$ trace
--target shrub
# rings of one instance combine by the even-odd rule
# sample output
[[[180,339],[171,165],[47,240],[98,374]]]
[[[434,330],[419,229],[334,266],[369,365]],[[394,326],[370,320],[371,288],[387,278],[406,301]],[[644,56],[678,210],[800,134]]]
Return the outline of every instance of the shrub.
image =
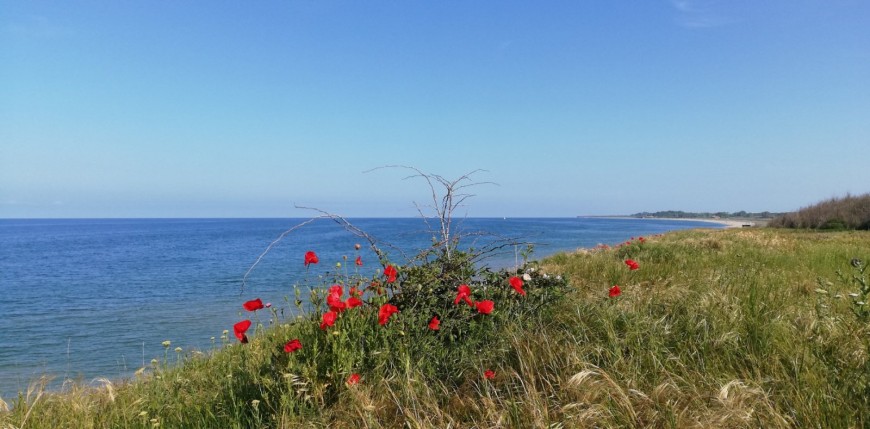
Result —
[[[846,195],[842,198],[833,198],[801,209],[796,212],[788,213],[775,218],[768,225],[772,227],[789,228],[835,230],[855,229],[864,230],[870,229],[870,193],[859,196]]]

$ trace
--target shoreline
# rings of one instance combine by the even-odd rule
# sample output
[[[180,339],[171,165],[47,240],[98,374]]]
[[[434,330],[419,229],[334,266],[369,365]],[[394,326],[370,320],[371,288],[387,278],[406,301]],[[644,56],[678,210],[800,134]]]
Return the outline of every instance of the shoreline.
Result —
[[[642,220],[659,220],[676,221],[705,222],[723,225],[724,229],[733,228],[741,228],[745,225],[749,224],[753,227],[760,226],[759,221],[753,220],[725,219],[692,218],[674,218],[652,217],[642,217],[644,218],[629,216],[577,216],[581,218],[617,219]]]

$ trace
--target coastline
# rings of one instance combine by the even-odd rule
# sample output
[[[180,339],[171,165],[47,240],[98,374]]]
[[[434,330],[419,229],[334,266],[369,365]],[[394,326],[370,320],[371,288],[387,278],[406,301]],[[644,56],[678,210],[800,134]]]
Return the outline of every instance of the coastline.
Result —
[[[617,219],[651,220],[683,221],[696,222],[705,222],[723,225],[724,229],[733,228],[741,228],[747,224],[752,224],[753,227],[760,226],[758,221],[752,220],[726,219],[691,218],[674,218],[652,217],[646,217],[642,218],[630,216],[577,216],[583,218]]]

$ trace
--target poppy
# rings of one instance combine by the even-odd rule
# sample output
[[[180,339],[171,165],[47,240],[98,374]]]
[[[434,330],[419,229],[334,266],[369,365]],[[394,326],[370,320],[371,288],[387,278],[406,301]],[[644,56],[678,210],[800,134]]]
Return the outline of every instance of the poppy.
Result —
[[[320,261],[319,260],[315,252],[311,251],[307,251],[305,254],[304,259],[304,264],[306,267],[310,264],[316,264]]]
[[[348,385],[355,385],[359,383],[361,378],[359,374],[357,373],[353,373],[348,377],[347,382]]]
[[[355,287],[351,287],[349,293],[351,296],[355,296],[359,297],[363,295],[363,291]]]
[[[473,303],[470,298],[471,292],[469,286],[465,284],[461,284],[458,288],[458,292],[457,296],[454,301],[454,305],[458,304],[460,300],[465,301],[469,306],[473,306]]]
[[[483,374],[485,379],[491,380],[495,378],[495,373],[493,370],[489,369],[487,369]]]
[[[284,346],[284,351],[287,353],[292,353],[301,349],[302,349],[302,345],[300,341],[297,339],[293,339],[295,340],[288,341]]]
[[[617,285],[615,285],[609,289],[609,297],[614,298],[614,297],[618,297],[621,293],[621,288]]]
[[[322,322],[320,325],[320,329],[324,330],[328,327],[332,327],[335,323],[339,314],[334,311],[327,311],[322,316]]]
[[[347,309],[351,309],[362,305],[363,303],[364,302],[357,297],[355,296],[351,296],[353,297],[348,298],[345,303],[344,303]]]
[[[639,269],[639,264],[633,260],[629,259],[628,259],[624,261],[626,262],[625,263],[629,268],[632,271]]]
[[[509,279],[510,286],[518,293],[523,296],[526,296],[526,292],[522,289],[523,285],[523,280],[515,276],[514,276]]]
[[[394,314],[400,312],[396,306],[387,303],[381,306],[378,313],[378,320],[380,325],[385,325],[388,321],[390,317]]]
[[[327,304],[331,311],[339,313],[344,311],[347,307],[346,303],[340,299],[339,295],[335,294],[329,294],[326,300]]]
[[[243,304],[243,308],[248,311],[254,311],[265,308],[260,298],[256,298],[258,299],[251,300],[244,303]]]
[[[359,266],[363,266],[363,264],[360,256],[357,256],[355,262],[356,265]]]
[[[332,285],[328,290],[329,295],[330,294],[334,294],[339,296],[343,295],[343,290],[342,286],[335,284],[337,285]]]
[[[392,283],[396,281],[397,275],[397,271],[395,267],[391,265],[387,265],[384,270],[384,274],[387,278],[386,280],[388,283]]]
[[[251,320],[243,320],[243,321],[236,323],[233,327],[235,335],[240,342],[244,344],[248,343],[248,339],[245,333],[250,328],[251,324]]]
[[[433,317],[428,324],[428,328],[431,330],[439,330],[440,328],[440,321],[437,316],[433,316]]]
[[[475,303],[475,305],[479,313],[487,315],[493,311],[494,307],[494,302],[490,300],[486,300]]]

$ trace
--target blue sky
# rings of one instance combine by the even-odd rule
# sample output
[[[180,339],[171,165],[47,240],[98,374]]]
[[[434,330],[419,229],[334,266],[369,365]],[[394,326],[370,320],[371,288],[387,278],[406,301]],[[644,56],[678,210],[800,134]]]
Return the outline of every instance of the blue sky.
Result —
[[[478,186],[463,213],[472,216],[569,216],[677,209],[693,211],[789,211],[835,195],[870,192],[870,1],[823,0],[463,2],[459,1],[57,2],[0,0],[0,217],[305,217],[293,204],[313,206],[348,216],[414,216],[413,202],[428,202],[425,184],[397,170],[364,171],[387,164],[401,164],[449,177],[484,168],[475,178],[498,184]]]

